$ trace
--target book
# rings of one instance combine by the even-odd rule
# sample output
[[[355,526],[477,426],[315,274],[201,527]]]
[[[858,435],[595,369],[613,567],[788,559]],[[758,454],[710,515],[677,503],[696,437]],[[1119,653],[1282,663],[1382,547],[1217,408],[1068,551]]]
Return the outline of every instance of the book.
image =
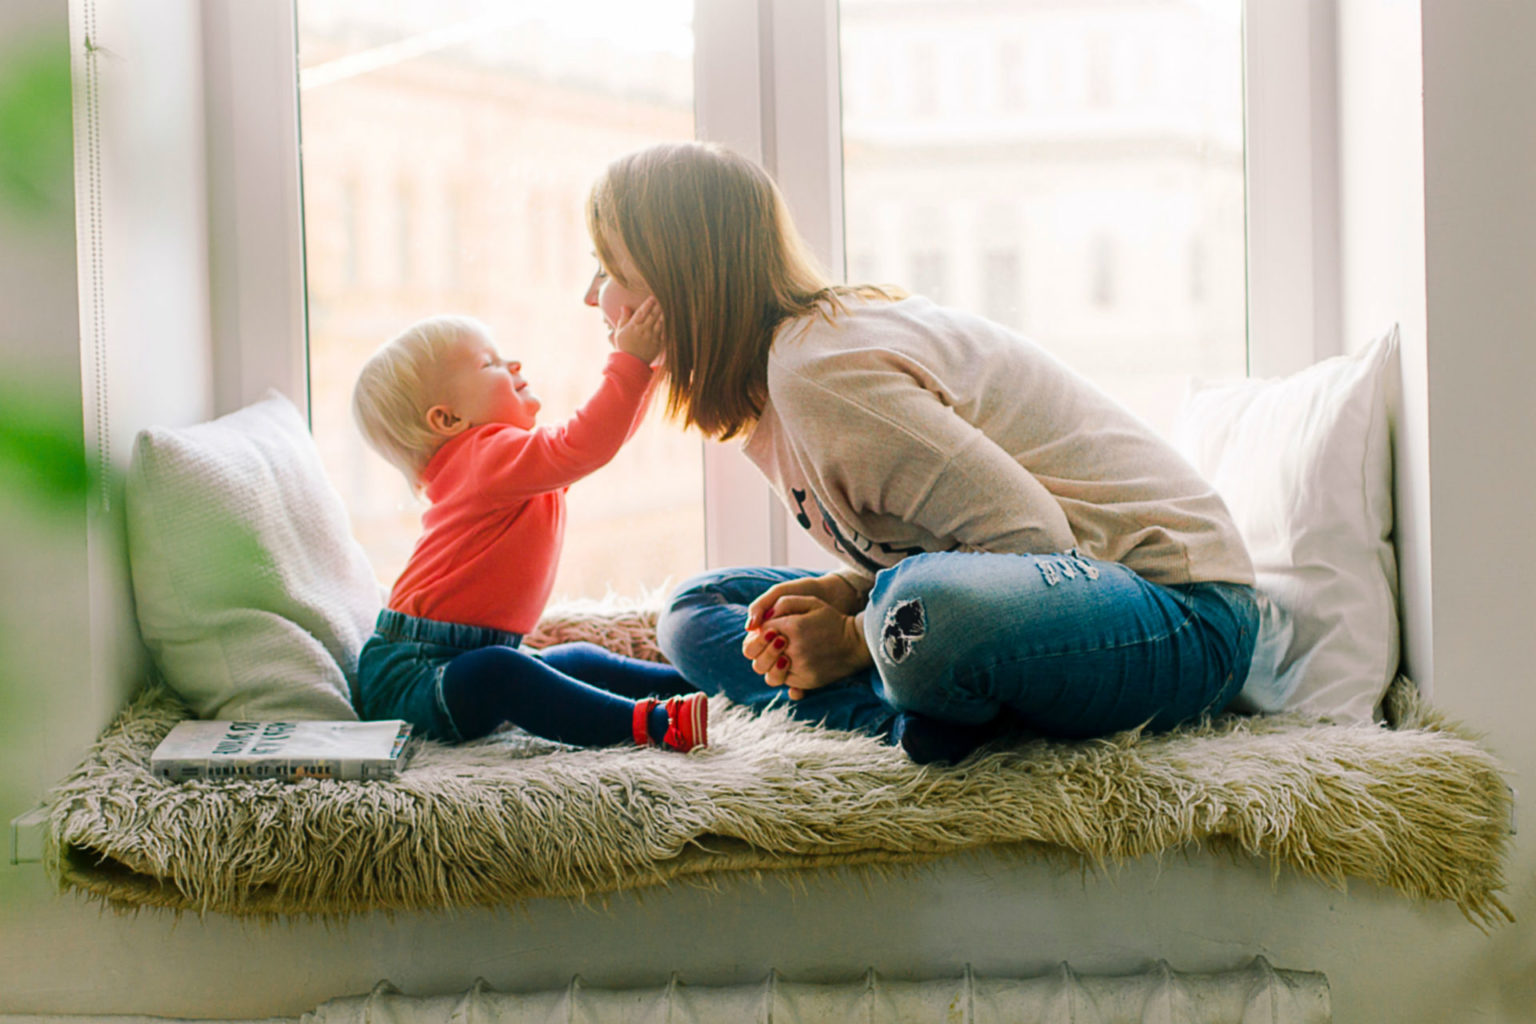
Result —
[[[151,754],[151,772],[157,777],[175,782],[197,779],[274,779],[291,782],[309,778],[343,780],[373,780],[394,778],[412,755],[411,723],[401,720],[365,721],[262,721],[188,720],[177,723]]]

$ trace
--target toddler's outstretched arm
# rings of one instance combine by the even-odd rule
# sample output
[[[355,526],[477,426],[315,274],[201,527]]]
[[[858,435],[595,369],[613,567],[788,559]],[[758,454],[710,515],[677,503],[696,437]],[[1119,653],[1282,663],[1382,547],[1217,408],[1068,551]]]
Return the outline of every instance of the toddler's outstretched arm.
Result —
[[[513,500],[564,488],[608,463],[634,432],[645,410],[646,400],[656,377],[645,355],[657,355],[660,348],[660,311],[651,298],[634,315],[624,311],[614,333],[615,352],[607,356],[598,389],[566,423],[527,430],[506,429],[490,438],[469,456],[473,461],[466,471],[475,477],[482,492],[493,498]]]

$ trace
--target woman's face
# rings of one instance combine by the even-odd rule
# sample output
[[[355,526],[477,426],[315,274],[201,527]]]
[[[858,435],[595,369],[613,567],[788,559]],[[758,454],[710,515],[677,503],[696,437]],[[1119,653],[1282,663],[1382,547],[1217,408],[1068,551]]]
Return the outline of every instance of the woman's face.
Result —
[[[615,265],[610,269],[630,283],[624,285],[600,264],[594,275],[584,299],[585,304],[599,309],[609,330],[609,341],[613,341],[613,332],[622,317],[632,314],[652,293],[634,266],[626,249],[616,238],[609,242]]]

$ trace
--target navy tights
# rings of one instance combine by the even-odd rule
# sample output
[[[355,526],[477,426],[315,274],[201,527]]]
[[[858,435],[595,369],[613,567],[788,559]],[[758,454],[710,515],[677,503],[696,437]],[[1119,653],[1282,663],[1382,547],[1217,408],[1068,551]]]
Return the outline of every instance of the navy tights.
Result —
[[[490,646],[467,652],[450,661],[443,676],[443,698],[464,740],[484,736],[507,721],[546,739],[581,746],[610,746],[632,741],[635,700],[644,697],[666,697],[695,691],[673,667],[615,654],[590,643],[580,642],[547,647],[537,656],[510,646]],[[659,705],[650,712],[646,727],[653,741],[660,742],[668,726],[665,708]]]

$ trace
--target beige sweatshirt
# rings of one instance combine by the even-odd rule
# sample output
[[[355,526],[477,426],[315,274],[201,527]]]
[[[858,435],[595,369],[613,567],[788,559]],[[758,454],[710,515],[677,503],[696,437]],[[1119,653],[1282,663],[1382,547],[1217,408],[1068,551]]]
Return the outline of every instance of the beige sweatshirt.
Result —
[[[768,370],[769,401],[743,447],[803,527],[851,568],[842,574],[866,592],[876,572],[913,553],[947,551],[1051,553],[1076,547],[1089,557],[1122,563],[1150,581],[1167,584],[1207,581],[1253,582],[1253,567],[1227,508],[1209,483],[1153,430],[1039,346],[990,321],[916,297],[896,302],[848,300],[848,311],[829,323],[815,315],[783,324],[772,345]]]

